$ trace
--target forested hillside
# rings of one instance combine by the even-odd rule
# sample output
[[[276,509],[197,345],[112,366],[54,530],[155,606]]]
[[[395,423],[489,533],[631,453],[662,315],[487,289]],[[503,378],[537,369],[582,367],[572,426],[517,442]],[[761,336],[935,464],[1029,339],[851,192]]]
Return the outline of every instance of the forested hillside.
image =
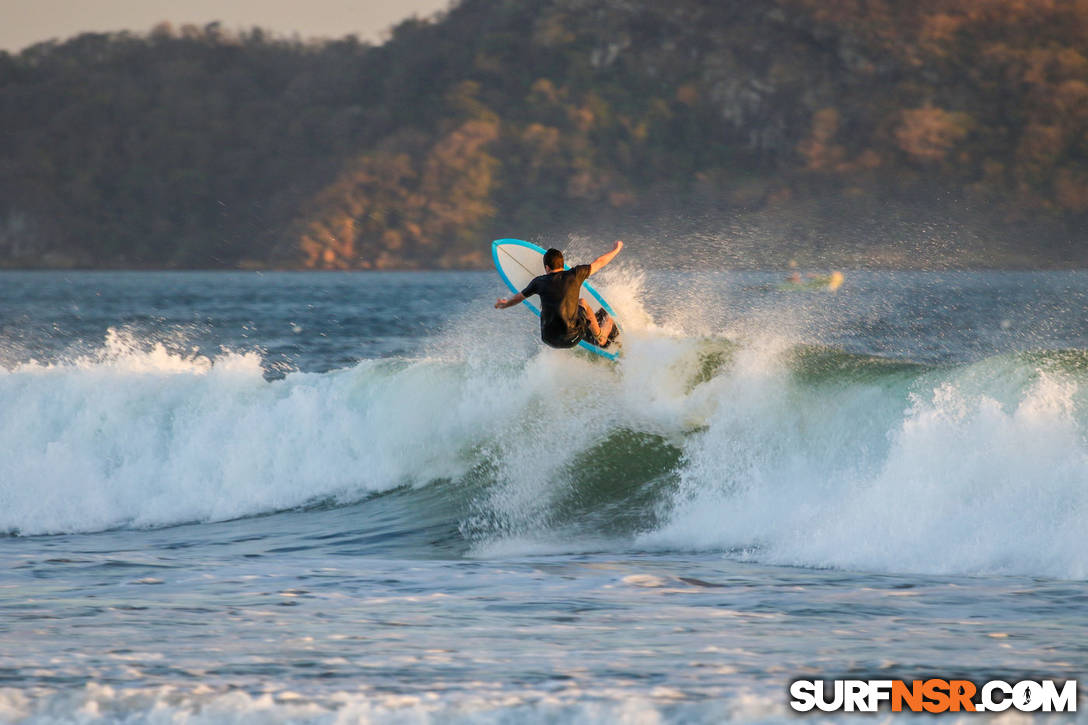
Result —
[[[147,34],[89,34],[0,57],[0,266],[386,268],[481,266],[492,234],[560,238],[579,232],[655,238],[681,261],[691,245],[728,239],[730,265],[773,265],[791,257],[839,263],[914,265],[926,263],[1088,265],[1088,0],[465,0],[440,17],[403,23],[378,47],[347,38],[312,44],[223,28],[161,25]]]

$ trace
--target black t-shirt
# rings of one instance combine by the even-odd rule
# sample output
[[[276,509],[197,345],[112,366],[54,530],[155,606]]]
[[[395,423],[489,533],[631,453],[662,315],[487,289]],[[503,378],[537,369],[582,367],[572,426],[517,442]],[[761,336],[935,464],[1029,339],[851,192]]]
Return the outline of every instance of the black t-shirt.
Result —
[[[555,347],[572,347],[578,343],[583,333],[578,314],[581,285],[590,275],[590,265],[579,265],[571,269],[539,276],[533,279],[521,293],[526,297],[536,294],[540,296],[541,322],[541,337],[544,342]]]

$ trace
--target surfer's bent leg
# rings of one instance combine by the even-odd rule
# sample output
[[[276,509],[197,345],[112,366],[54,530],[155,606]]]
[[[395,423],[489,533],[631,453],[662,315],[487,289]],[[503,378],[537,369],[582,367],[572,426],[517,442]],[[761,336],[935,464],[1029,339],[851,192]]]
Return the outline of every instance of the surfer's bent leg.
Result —
[[[608,312],[602,309],[603,319],[599,324],[600,332],[599,339],[601,348],[606,345],[614,327],[614,322]]]
[[[579,302],[585,313],[588,328],[597,341],[598,346],[603,346],[607,341],[608,335],[611,331],[613,323],[610,316],[607,317],[607,321],[604,326],[599,325],[595,314],[590,306],[584,298],[580,298]]]

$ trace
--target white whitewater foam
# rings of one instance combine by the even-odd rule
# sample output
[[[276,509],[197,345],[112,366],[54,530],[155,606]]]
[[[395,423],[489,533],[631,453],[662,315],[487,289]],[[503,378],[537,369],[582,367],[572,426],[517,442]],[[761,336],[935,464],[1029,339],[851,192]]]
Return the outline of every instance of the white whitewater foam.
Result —
[[[486,540],[476,540],[476,553],[486,556],[537,541],[545,552],[602,540],[593,534],[578,538],[549,529],[552,504],[571,491],[570,463],[620,429],[662,436],[683,451],[679,490],[661,505],[665,524],[636,540],[637,547],[721,551],[772,563],[918,573],[1000,573],[1077,578],[1088,576],[1088,415],[1083,377],[1042,372],[1017,358],[997,358],[946,370],[812,381],[798,380],[788,366],[788,340],[750,333],[720,372],[696,384],[705,355],[723,343],[656,326],[638,306],[638,279],[615,275],[602,287],[625,321],[625,356],[618,365],[538,345],[530,319],[507,346],[476,344],[495,332],[480,316],[457,322],[423,360],[364,361],[353,368],[322,374],[295,373],[267,383],[256,354],[181,355],[113,333],[99,355],[51,365],[28,363],[0,374],[0,532],[42,534],[221,520],[292,508],[320,499],[357,500],[371,493],[460,476],[484,461],[497,480],[475,502]]]
[[[487,428],[488,411],[456,378],[456,368],[430,362],[364,362],[354,368],[321,375],[296,373],[273,383],[266,382],[257,355],[225,353],[214,358],[186,357],[112,334],[100,355],[52,365],[26,364],[0,374],[0,449],[0,530],[32,534],[93,531],[122,526],[150,527],[192,521],[220,520],[289,508],[325,497],[357,498],[367,493],[459,474],[467,463],[461,454],[465,429]]]
[[[12,688],[0,688],[0,720],[35,725],[74,723],[81,725],[184,723],[188,725],[246,725],[286,723],[313,725],[393,725],[538,723],[554,725],[662,725],[666,723],[725,723],[764,724],[797,722],[797,715],[788,709],[786,691],[755,692],[746,689],[691,698],[664,686],[635,691],[611,688],[505,689],[490,683],[475,683],[475,692],[424,691],[414,694],[387,694],[339,691],[318,698],[289,690],[275,690],[255,695],[239,690],[221,691],[206,687],[186,689],[172,687],[116,688],[91,682],[79,690],[29,693]],[[985,721],[1007,724],[1036,722],[1074,722],[1075,716],[1034,716],[1013,711],[985,717]],[[817,724],[859,721],[857,713],[806,714],[803,721]],[[931,722],[932,717],[903,713],[894,715],[895,722]],[[979,721],[974,713],[942,718],[951,725]]]
[[[1083,411],[1077,411],[1078,384],[1043,373],[1027,376],[1022,369],[991,361],[947,373],[924,376],[913,384],[907,405],[900,409],[882,386],[856,384],[832,391],[799,390],[774,373],[753,376],[740,369],[714,381],[721,402],[706,431],[689,443],[683,485],[667,525],[641,539],[649,547],[730,550],[763,562],[866,570],[947,574],[1011,574],[1082,578],[1088,574],[1088,450]]]

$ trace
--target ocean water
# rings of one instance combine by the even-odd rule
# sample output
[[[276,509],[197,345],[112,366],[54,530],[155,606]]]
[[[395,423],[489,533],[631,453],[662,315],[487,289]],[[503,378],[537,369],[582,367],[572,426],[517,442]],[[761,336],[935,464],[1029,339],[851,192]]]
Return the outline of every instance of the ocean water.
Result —
[[[569,723],[793,722],[787,690],[792,679],[962,677],[977,681],[1082,678],[1088,668],[1088,272],[849,272],[837,293],[782,289],[780,273],[648,273],[620,265],[600,278],[624,326],[624,357],[617,363],[539,345],[535,319],[525,309],[492,310],[503,287],[491,273],[0,273],[0,721],[23,723]]]

